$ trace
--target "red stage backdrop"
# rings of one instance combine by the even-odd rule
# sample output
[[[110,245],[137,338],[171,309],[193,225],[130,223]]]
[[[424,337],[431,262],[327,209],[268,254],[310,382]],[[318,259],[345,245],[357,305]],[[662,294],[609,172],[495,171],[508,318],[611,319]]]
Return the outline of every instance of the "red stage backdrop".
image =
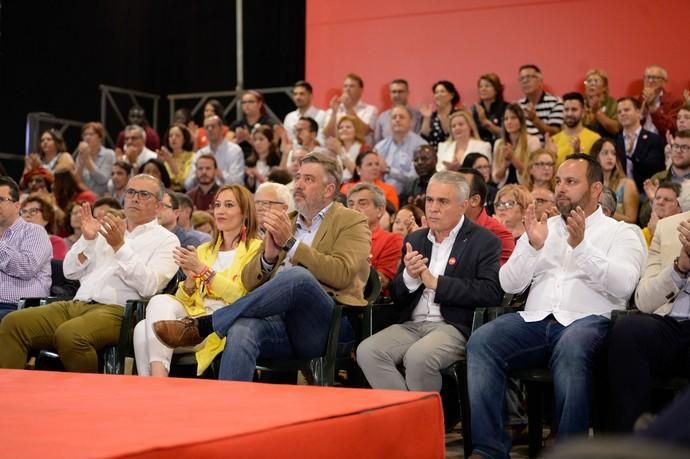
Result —
[[[394,78],[406,78],[410,84],[412,105],[432,102],[431,84],[440,79],[452,80],[461,93],[463,103],[470,104],[477,102],[476,84],[479,74],[494,71],[500,76],[506,87],[506,100],[514,100],[521,96],[516,78],[520,64],[535,63],[543,70],[547,90],[559,95],[572,90],[584,91],[584,73],[591,68],[602,68],[608,72],[610,93],[615,97],[640,92],[644,68],[650,64],[659,64],[669,71],[668,89],[679,98],[683,88],[690,88],[690,63],[685,52],[687,31],[690,23],[690,2],[683,0],[429,0],[351,0],[345,1],[307,0],[306,37],[306,77],[314,86],[317,105],[326,108],[330,97],[339,92],[345,74],[355,72],[365,80],[364,100],[384,108],[388,106],[387,83]]]

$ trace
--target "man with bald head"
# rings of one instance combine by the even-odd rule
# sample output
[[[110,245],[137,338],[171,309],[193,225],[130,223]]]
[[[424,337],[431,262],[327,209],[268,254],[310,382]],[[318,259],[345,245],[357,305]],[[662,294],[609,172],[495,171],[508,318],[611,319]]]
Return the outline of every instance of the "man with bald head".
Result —
[[[537,367],[549,367],[554,382],[555,412],[559,440],[588,432],[592,363],[608,331],[611,310],[624,309],[638,282],[646,260],[646,247],[632,226],[604,216],[598,202],[603,186],[603,172],[598,162],[587,154],[573,154],[559,167],[556,177],[556,202],[560,215],[546,219],[536,215],[533,203],[527,207],[524,218],[525,232],[518,241],[514,252],[499,273],[500,285],[506,293],[519,294],[530,288],[523,312],[505,314],[479,328],[470,338],[467,346],[468,380],[472,420],[473,457],[508,457],[512,444],[504,427],[506,379],[511,371]]]
[[[176,273],[177,267],[173,259],[173,250],[179,243],[176,236],[159,225],[156,219],[164,193],[163,185],[153,176],[141,174],[130,179],[125,192],[124,221],[109,213],[100,221],[93,217],[88,203],[81,204],[82,235],[66,255],[63,267],[66,278],[80,281],[81,285],[73,300],[56,302],[44,306],[19,310],[8,314],[0,324],[0,368],[24,368],[29,351],[55,347],[66,370],[78,372],[96,372],[98,365],[97,350],[118,343],[125,302],[130,299],[151,297],[162,289]]]

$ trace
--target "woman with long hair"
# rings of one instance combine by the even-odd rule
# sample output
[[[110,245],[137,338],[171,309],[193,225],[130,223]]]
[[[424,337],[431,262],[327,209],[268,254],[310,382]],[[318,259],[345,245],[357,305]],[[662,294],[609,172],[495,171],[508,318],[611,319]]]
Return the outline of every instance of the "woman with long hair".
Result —
[[[615,193],[617,200],[617,209],[613,216],[617,220],[635,224],[638,216],[639,198],[639,193],[634,181],[626,176],[625,171],[617,155],[616,147],[613,140],[605,138],[601,138],[594,143],[590,151],[590,155],[598,160],[602,168],[604,177],[604,186],[609,188]]]
[[[213,206],[213,216],[218,229],[215,239],[196,248],[188,247],[175,248],[174,259],[187,278],[179,284],[175,295],[155,295],[147,305],[146,318],[137,324],[134,331],[134,347],[138,374],[148,376],[168,376],[173,351],[158,339],[153,329],[153,324],[158,321],[180,319],[186,317],[197,317],[210,314],[223,307],[232,307],[232,303],[247,293],[242,281],[241,273],[249,262],[261,249],[253,197],[247,189],[239,185],[227,185],[220,188],[216,194]],[[213,334],[205,342],[193,349],[181,349],[188,352],[196,352],[198,374],[203,373],[215,356],[223,350],[226,341]]]
[[[40,141],[37,152],[29,154],[25,160],[25,166],[22,175],[21,188],[26,189],[28,185],[28,176],[35,175],[37,170],[42,170],[51,175],[58,170],[75,170],[75,165],[72,156],[67,150],[66,144],[61,133],[55,129],[48,129],[41,134]]]
[[[355,171],[356,166],[355,162],[358,155],[364,151],[368,151],[369,147],[365,145],[365,139],[363,134],[357,128],[358,124],[355,118],[349,115],[345,115],[339,119],[336,128],[336,139],[329,138],[326,143],[328,149],[336,156],[343,166],[343,183],[351,180]]]
[[[537,188],[545,188],[553,192],[555,188],[556,156],[551,152],[543,149],[539,149],[529,154],[525,172],[527,177],[522,181],[530,192]]]
[[[251,141],[253,148],[253,154],[246,160],[245,179],[245,184],[250,191],[254,191],[259,185],[267,180],[268,175],[272,169],[279,166],[281,161],[281,154],[276,143],[274,141],[274,132],[272,126],[261,125],[254,128],[251,135]]]
[[[524,176],[526,163],[529,154],[541,147],[539,137],[528,135],[525,114],[518,103],[507,104],[504,114],[503,136],[494,143],[493,168],[492,177],[499,188],[506,184],[515,183],[521,183]]]
[[[477,84],[479,100],[476,104],[472,106],[472,112],[473,118],[477,126],[479,137],[483,140],[493,145],[495,141],[500,135],[505,109],[507,104],[504,99],[504,86],[496,73],[488,73],[480,76]]]
[[[437,171],[450,170],[457,170],[464,160],[465,155],[469,153],[479,153],[484,154],[490,161],[491,157],[491,144],[480,139],[478,133],[477,128],[471,114],[464,110],[459,110],[452,113],[449,118],[451,133],[452,137],[443,142],[438,145],[437,158]]]
[[[382,189],[387,200],[393,205],[395,209],[399,209],[399,198],[395,187],[381,180],[381,161],[379,156],[376,152],[369,150],[359,154],[356,159],[356,168],[351,181],[342,185],[340,191],[346,196],[349,189],[355,186],[359,181],[373,184]]]
[[[190,131],[182,124],[173,124],[164,135],[164,144],[158,152],[158,159],[164,163],[171,180],[171,188],[176,191],[184,191],[184,182],[190,171],[194,155],[193,148],[194,148],[193,141]]]
[[[423,117],[420,134],[434,147],[448,138],[450,134],[450,114],[457,108],[460,103],[460,95],[453,83],[446,80],[441,80],[433,84],[432,89],[434,100],[434,104],[420,109]]]

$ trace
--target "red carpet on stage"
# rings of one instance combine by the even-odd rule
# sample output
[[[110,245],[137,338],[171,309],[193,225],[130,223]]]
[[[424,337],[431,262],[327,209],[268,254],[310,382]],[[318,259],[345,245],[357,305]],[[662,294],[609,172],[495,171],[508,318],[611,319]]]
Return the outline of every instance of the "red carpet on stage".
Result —
[[[0,370],[0,455],[4,458],[108,458],[112,457],[165,458],[207,458],[226,457],[249,458],[444,458],[444,433],[441,404],[437,394],[423,393],[243,383],[172,378],[168,379],[13,370]]]

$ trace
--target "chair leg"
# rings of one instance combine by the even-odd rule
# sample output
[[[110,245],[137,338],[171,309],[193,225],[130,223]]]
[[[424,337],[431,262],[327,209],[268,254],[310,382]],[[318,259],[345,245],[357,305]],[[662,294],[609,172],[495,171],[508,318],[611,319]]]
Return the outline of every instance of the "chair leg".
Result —
[[[472,453],[472,441],[471,418],[468,387],[467,382],[467,363],[465,361],[457,364],[459,373],[458,378],[458,386],[460,401],[460,406],[462,419],[461,422],[464,452],[465,458],[468,458]]]
[[[528,410],[528,423],[529,445],[528,449],[530,458],[536,458],[540,453],[542,446],[542,438],[543,434],[542,430],[543,398],[543,394],[539,383],[531,382],[526,382]]]

